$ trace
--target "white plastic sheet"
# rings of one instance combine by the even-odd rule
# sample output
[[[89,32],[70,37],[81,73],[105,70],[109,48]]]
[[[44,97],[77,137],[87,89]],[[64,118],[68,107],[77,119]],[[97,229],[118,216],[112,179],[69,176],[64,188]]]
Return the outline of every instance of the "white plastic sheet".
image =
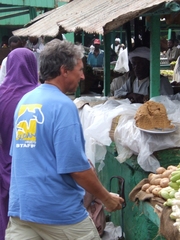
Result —
[[[100,104],[93,107],[86,105],[81,109],[79,111],[80,118],[82,123],[86,143],[85,147],[88,158],[92,160],[94,165],[96,161],[101,163],[99,171],[104,165],[103,161],[106,154],[106,146],[110,145],[112,141],[109,135],[113,118],[120,115],[119,122],[114,134],[114,138],[118,153],[117,160],[121,163],[132,156],[132,154],[137,155],[137,161],[141,168],[147,171],[155,172],[160,165],[158,161],[153,154],[153,152],[174,147],[180,147],[180,105],[178,100],[173,101],[164,95],[159,97],[153,98],[150,100],[163,103],[166,108],[169,119],[177,126],[175,132],[166,134],[155,134],[144,132],[135,127],[134,117],[137,110],[142,104],[131,104],[128,99],[118,101],[113,99],[108,99],[104,104]]]
[[[180,128],[178,124],[179,120],[180,112],[179,101],[172,101],[168,99],[170,98],[163,96],[153,98],[150,100],[163,103],[166,108],[169,119],[176,125],[176,131],[172,133],[164,134],[155,134],[144,132],[135,127],[135,123],[134,119],[133,112],[131,112],[131,106],[129,106],[129,116],[123,114],[120,119],[118,125],[116,129],[114,139],[115,137],[115,142],[117,147],[118,155],[117,159],[120,163],[124,161],[133,153],[137,155],[137,161],[141,168],[147,171],[155,172],[160,165],[158,160],[153,156],[153,152],[161,150],[180,146]]]
[[[107,222],[106,225],[103,236],[102,235],[102,240],[118,240],[121,236],[122,238],[122,230],[121,226],[116,226],[112,223],[114,222]],[[123,236],[125,237],[125,235],[123,232]]]

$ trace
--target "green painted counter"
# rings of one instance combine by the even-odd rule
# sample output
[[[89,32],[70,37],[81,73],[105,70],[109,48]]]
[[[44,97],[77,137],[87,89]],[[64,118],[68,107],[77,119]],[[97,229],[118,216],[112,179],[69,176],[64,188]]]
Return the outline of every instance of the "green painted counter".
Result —
[[[126,236],[126,240],[163,240],[166,238],[159,236],[158,232],[159,224],[159,220],[157,215],[152,207],[143,203],[138,206],[133,202],[129,200],[128,196],[131,191],[140,181],[148,176],[149,172],[145,172],[137,163],[136,156],[132,156],[132,157],[121,164],[115,159],[116,153],[116,148],[114,143],[112,143],[111,146],[107,147],[107,153],[105,159],[105,165],[103,169],[98,174],[99,178],[104,186],[109,190],[110,188],[110,178],[113,176],[122,176],[125,180],[125,192],[126,206],[123,211],[124,223],[124,231]],[[155,153],[155,155],[160,162],[161,166],[166,167],[170,165],[178,165],[180,161],[180,149],[170,149],[161,151]],[[116,211],[110,215],[110,220],[116,225],[121,225],[121,211]],[[118,192],[118,183],[115,178],[111,183],[111,192]],[[96,168],[98,168],[98,164],[96,164]]]

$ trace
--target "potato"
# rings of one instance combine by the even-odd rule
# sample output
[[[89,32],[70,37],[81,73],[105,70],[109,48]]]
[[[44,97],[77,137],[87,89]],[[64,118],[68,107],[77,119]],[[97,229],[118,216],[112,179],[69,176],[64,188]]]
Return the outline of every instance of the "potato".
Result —
[[[146,189],[146,193],[150,193],[149,189],[150,188]]]
[[[150,185],[149,190],[149,192],[152,192],[153,189],[157,187],[157,185]]]
[[[154,195],[159,197],[160,196],[160,192],[162,188],[158,187],[157,187],[153,189],[152,192]]]
[[[149,176],[148,177],[148,178],[151,183],[151,180],[159,178],[161,178],[161,174],[153,174],[153,173]]]
[[[145,191],[151,186],[149,185],[151,184],[147,183],[143,185],[141,189],[141,190]]]
[[[167,167],[167,170],[177,170],[177,167],[173,165],[171,165]]]
[[[150,181],[151,179],[155,174],[154,173],[150,173],[148,176],[148,180]]]
[[[166,169],[164,167],[160,167],[156,169],[156,173],[158,174],[162,174]]]
[[[150,182],[151,185],[160,185],[161,178],[152,178]]]
[[[171,169],[164,171],[161,175],[162,178],[165,178],[170,177],[170,173],[171,174],[173,170]]]
[[[163,188],[168,187],[170,181],[169,178],[162,178],[160,182],[160,186]]]

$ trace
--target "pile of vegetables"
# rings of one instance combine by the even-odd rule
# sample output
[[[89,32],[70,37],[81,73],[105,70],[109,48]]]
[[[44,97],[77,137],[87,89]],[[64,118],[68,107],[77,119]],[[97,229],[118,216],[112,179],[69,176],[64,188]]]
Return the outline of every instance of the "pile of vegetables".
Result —
[[[161,167],[156,170],[156,174],[150,173],[148,177],[149,181],[149,183],[147,183],[142,186],[142,190],[148,192],[146,193],[151,193],[155,196],[161,197],[165,200],[164,205],[172,208],[172,211],[170,215],[170,218],[175,221],[174,226],[177,226],[179,231],[180,231],[180,164],[177,166],[170,166],[166,169],[162,167]]]
[[[156,173],[150,173],[148,176],[149,183],[144,184],[141,189],[147,193],[152,193],[154,196],[161,197],[166,200],[170,193],[170,190],[174,191],[174,188],[172,187],[172,183],[170,179],[171,175],[171,173],[177,170],[178,168],[178,167],[171,165],[172,166],[168,166],[166,170],[164,167],[161,167],[157,168]],[[168,192],[168,196],[167,194]],[[166,199],[165,197],[166,195]],[[172,193],[171,194],[172,196]]]
[[[174,71],[172,70],[160,70],[160,74],[164,76],[168,76],[173,77]]]
[[[173,82],[174,70],[160,70],[160,74],[168,78],[169,82],[172,83]]]

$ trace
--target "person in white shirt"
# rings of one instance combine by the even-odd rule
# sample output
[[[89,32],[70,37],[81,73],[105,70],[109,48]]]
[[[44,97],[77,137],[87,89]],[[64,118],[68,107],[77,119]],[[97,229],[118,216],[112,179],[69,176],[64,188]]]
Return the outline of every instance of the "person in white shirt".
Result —
[[[115,38],[115,47],[112,43],[111,46],[111,48],[114,50],[117,55],[118,55],[119,51],[121,47],[121,39],[119,38]]]
[[[133,103],[143,103],[149,100],[150,77],[150,49],[146,47],[139,47],[130,52],[129,55],[129,60],[132,66],[133,71],[133,75],[129,77],[121,88],[114,91],[114,94],[115,98],[127,98]],[[173,95],[173,90],[171,85],[167,77],[164,76],[160,76],[160,95]]]
[[[44,48],[44,44],[41,38],[35,37],[30,37],[32,36],[28,37],[28,39],[25,45],[25,47],[29,49],[34,52],[34,54],[37,60],[38,72],[39,70],[39,57],[40,53]]]
[[[20,37],[16,36],[11,36],[8,41],[9,50],[11,51],[17,48],[22,47],[22,41]],[[0,70],[0,85],[2,84],[6,75],[6,67],[7,57],[5,57],[2,62]]]

